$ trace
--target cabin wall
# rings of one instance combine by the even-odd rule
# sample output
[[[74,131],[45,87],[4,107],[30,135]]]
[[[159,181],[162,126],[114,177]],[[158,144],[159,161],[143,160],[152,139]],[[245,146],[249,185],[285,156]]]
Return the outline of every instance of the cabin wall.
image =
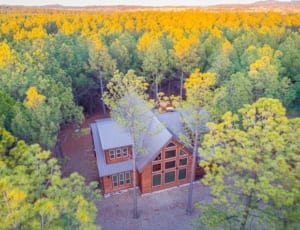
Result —
[[[175,145],[168,147],[168,144],[162,148],[160,158],[155,159],[148,164],[140,175],[140,188],[142,193],[146,193],[160,190],[184,184],[188,183],[191,175],[192,153],[186,148],[174,139],[170,141]],[[173,156],[174,151],[177,153]]]

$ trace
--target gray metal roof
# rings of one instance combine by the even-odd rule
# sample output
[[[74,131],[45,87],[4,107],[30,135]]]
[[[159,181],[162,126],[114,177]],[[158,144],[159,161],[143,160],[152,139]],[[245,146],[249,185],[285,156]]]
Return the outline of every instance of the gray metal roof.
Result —
[[[101,177],[116,174],[116,173],[128,171],[132,170],[132,160],[129,160],[121,162],[110,164],[106,164],[106,162],[103,149],[102,148],[102,144],[100,138],[100,133],[98,132],[98,128],[95,122],[91,124],[92,134],[96,154],[97,164],[99,175]],[[113,135],[110,139],[114,139]],[[110,123],[109,120],[108,123]]]
[[[125,146],[129,146],[133,144],[133,141],[129,133],[124,129],[119,126],[115,121],[110,118],[106,118],[104,119],[100,119],[96,121],[97,128],[100,138],[102,145],[103,150]]]
[[[149,126],[147,133],[144,138],[143,142],[143,146],[145,150],[145,152],[141,154],[138,154],[136,160],[137,164],[136,165],[139,172],[143,171],[144,167],[157,156],[160,151],[165,144],[169,142],[169,141],[172,137],[172,134],[167,130],[165,126],[161,124],[161,123],[156,116],[152,113],[152,120]]]
[[[118,125],[113,119],[109,118],[96,120],[96,123],[91,124],[92,133],[94,142],[97,160],[97,164],[100,176],[106,176],[121,172],[132,170],[132,160],[109,164],[106,164],[105,158],[103,150],[125,146],[129,146],[133,144],[133,141],[129,133]],[[178,136],[183,130],[183,125],[180,119],[180,113],[177,111],[164,113],[155,115],[150,111],[144,116],[150,116],[151,119],[146,133],[142,135],[143,139],[143,149],[142,153],[137,153],[136,166],[138,171],[142,172],[145,166],[157,156],[162,148],[174,137],[178,140]]]

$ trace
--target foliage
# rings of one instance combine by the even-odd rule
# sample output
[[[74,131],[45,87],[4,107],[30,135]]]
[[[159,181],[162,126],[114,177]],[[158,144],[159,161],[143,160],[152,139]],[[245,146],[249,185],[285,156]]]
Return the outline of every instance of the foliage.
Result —
[[[50,153],[41,149],[37,144],[31,145],[27,145],[24,141],[20,141],[2,128],[0,128],[0,164],[1,168],[0,173],[0,208],[1,212],[0,219],[1,224],[0,229],[18,229],[22,228],[27,229],[100,229],[93,223],[96,216],[96,208],[93,202],[100,197],[95,181],[89,185],[85,185],[84,179],[76,173],[75,173],[63,179],[56,159],[49,157]]]
[[[223,115],[223,120],[220,124],[209,123],[210,132],[205,137],[199,152],[204,159],[200,165],[206,169],[206,174],[202,182],[210,186],[213,199],[210,203],[201,202],[197,206],[203,211],[198,221],[199,229],[297,229],[299,225],[299,185],[298,181],[299,171],[299,141],[296,140],[300,133],[300,118],[288,119],[285,114],[285,109],[279,101],[275,99],[262,98],[251,105],[246,105],[239,110],[240,116],[228,112]]]

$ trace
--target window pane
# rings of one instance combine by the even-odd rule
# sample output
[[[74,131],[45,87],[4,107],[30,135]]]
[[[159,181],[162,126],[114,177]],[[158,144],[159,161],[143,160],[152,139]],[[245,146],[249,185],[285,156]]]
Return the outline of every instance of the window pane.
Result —
[[[155,159],[154,161],[162,160],[161,159],[161,154],[159,154]]]
[[[130,182],[130,172],[126,172],[126,183],[129,184]]]
[[[186,155],[186,152],[184,150],[180,150],[180,155]]]
[[[123,185],[124,183],[124,173],[120,173],[119,176],[119,185]]]
[[[170,142],[167,146],[167,148],[173,147],[176,146],[174,143]]]
[[[165,173],[165,183],[168,183],[176,181],[175,180],[175,171],[173,171]]]
[[[161,169],[161,164],[156,164],[152,166],[152,172],[160,171]]]
[[[109,155],[110,159],[114,159],[115,158],[115,154],[114,150],[110,150],[109,153]]]
[[[180,169],[179,172],[178,178],[179,180],[187,178],[186,177],[186,168],[182,169]]]
[[[152,178],[152,186],[157,186],[161,184],[161,174],[156,174],[158,175],[153,175]]]
[[[123,148],[123,156],[126,157],[128,156],[128,149],[127,148]]]
[[[118,186],[118,179],[116,175],[113,175],[112,180],[113,178],[113,185],[114,187]]]
[[[184,159],[180,159],[179,164],[180,165],[187,165],[187,158],[182,158]]]
[[[166,151],[165,154],[165,158],[172,158],[176,156],[176,150],[169,150],[171,151]]]
[[[166,162],[165,165],[165,169],[174,168],[175,166],[175,161],[169,161],[171,162]]]
[[[119,158],[121,157],[121,149],[117,149],[116,152],[116,157]]]

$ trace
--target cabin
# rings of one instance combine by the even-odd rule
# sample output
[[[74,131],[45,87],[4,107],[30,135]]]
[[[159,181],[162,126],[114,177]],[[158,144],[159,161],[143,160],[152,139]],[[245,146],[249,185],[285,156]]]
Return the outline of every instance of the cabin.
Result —
[[[188,183],[191,175],[192,157],[192,150],[183,145],[180,141],[177,135],[182,131],[183,125],[180,120],[179,112],[175,111],[155,115],[151,112],[151,120],[147,131],[143,136],[143,145],[144,151],[140,154],[136,153],[136,181],[140,191],[142,194],[156,191]],[[133,187],[132,179],[133,175],[132,149],[133,142],[132,138],[128,132],[117,124],[112,118],[105,118],[97,120],[90,125],[91,131],[97,162],[101,189],[104,194],[115,192]],[[197,164],[196,169],[195,178],[202,177],[203,171]]]

